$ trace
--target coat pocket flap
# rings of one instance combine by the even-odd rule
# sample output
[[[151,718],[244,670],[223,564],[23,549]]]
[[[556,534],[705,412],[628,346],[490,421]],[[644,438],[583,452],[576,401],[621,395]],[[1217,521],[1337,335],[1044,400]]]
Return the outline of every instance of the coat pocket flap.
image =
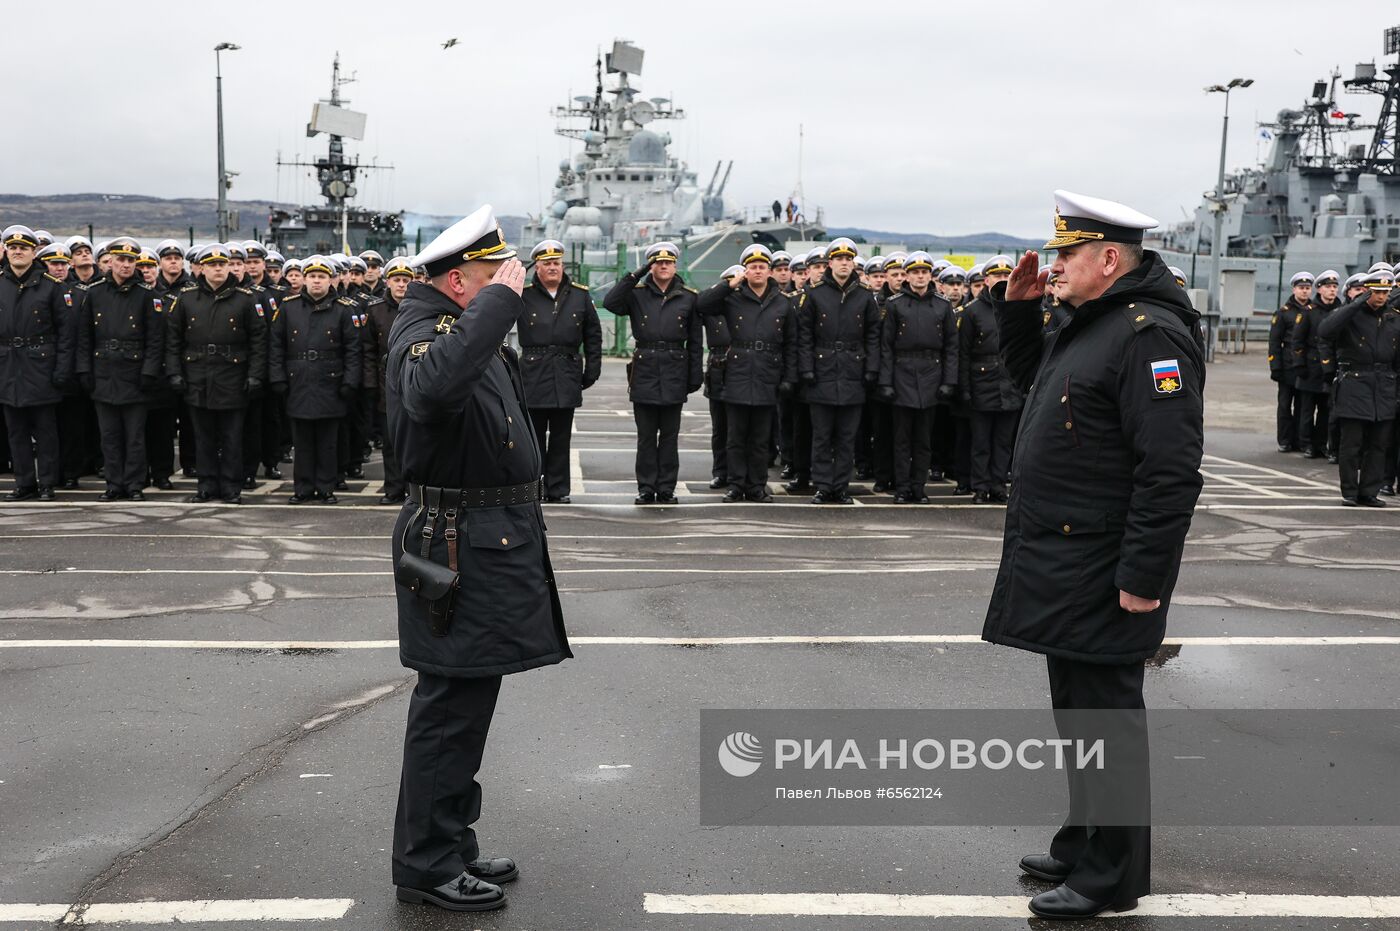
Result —
[[[1110,521],[1110,513],[1101,509],[1070,504],[1023,500],[1019,508],[1029,521],[1043,528],[1052,530],[1059,534],[1069,536],[1092,533],[1102,533],[1120,521]]]
[[[512,521],[493,521],[469,525],[466,529],[468,541],[471,547],[504,551],[515,549],[532,541],[535,537],[535,528],[527,521],[516,520]]]

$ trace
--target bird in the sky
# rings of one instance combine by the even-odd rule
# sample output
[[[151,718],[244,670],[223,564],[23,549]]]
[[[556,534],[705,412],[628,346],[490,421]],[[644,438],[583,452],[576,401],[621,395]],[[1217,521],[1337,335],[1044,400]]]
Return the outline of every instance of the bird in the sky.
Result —
[[[449,49],[457,45],[459,41],[458,38],[454,37],[441,44],[443,49]]]

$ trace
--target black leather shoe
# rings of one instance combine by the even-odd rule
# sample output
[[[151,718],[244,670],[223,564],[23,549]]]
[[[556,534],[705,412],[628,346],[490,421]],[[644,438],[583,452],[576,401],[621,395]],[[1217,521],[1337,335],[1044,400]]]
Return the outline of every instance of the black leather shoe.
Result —
[[[1328,454],[1327,459],[1328,463],[1334,465],[1338,464],[1338,456],[1335,454]]]
[[[1392,484],[1384,484],[1379,490],[1379,494],[1384,496],[1393,497],[1396,495],[1395,486]]]
[[[193,478],[197,477],[197,473],[195,469],[191,467],[182,468],[182,475],[186,478]]]
[[[985,504],[990,503],[991,499],[989,493],[982,491],[974,492],[973,499],[973,504]]]
[[[143,491],[137,490],[127,495],[127,499],[133,501],[142,501],[146,500]]]
[[[405,494],[385,494],[377,501],[381,505],[395,505],[400,504],[407,499]]]
[[[343,479],[337,479],[334,486],[334,490],[339,491],[348,490],[349,488],[348,483]]]
[[[312,500],[312,496],[297,494],[293,494],[288,499],[287,503],[291,505],[300,505]]]
[[[322,503],[328,505],[334,505],[340,503],[338,498],[333,492],[323,496]]]
[[[876,494],[882,494],[887,493],[891,490],[891,486],[889,484],[882,481],[877,481],[872,487],[872,492]]]
[[[124,493],[115,489],[109,488],[98,496],[98,501],[109,502],[125,499]]]
[[[256,476],[250,476],[245,478],[242,484],[242,488],[245,490],[255,490],[257,486]]]
[[[211,496],[203,493],[197,493],[188,496],[184,499],[185,503],[195,503],[199,504],[211,502]]]
[[[770,503],[774,500],[771,494],[766,488],[762,488],[750,492],[745,496],[748,501],[762,503]]]
[[[809,479],[799,478],[787,483],[782,487],[790,494],[799,494],[813,490]]]
[[[1022,871],[1032,876],[1049,882],[1062,883],[1068,876],[1072,869],[1072,865],[1059,860],[1048,854],[1032,854],[1022,857],[1019,864]]]
[[[915,497],[915,503],[920,504],[930,504],[930,499],[926,494],[921,494]]]
[[[795,478],[796,474],[794,467],[790,465],[785,465],[781,471],[779,477],[785,481],[789,481]]]
[[[1074,920],[1091,918],[1105,911],[1111,910],[1117,912],[1131,911],[1137,907],[1137,898],[1131,898],[1112,903],[1093,901],[1062,884],[1053,889],[1040,894],[1031,899],[1029,905],[1032,912],[1041,918]]]
[[[678,499],[674,493],[666,492],[658,493],[655,501],[659,504],[671,505],[678,504]]]
[[[835,493],[832,498],[833,503],[840,505],[850,505],[855,503],[853,499],[847,492],[841,492],[839,493]]]
[[[173,484],[167,477],[162,479],[158,479],[153,482],[154,487],[159,490],[166,491],[174,490]]]
[[[1004,491],[994,490],[988,493],[991,500],[995,502],[1004,504],[1009,501],[1009,497]]]
[[[550,503],[567,504],[571,503],[571,497],[567,495],[561,496],[546,496],[546,502]]]
[[[1303,449],[1303,456],[1307,459],[1313,459],[1322,458],[1323,454],[1310,446]]]
[[[476,878],[485,882],[499,885],[517,879],[519,875],[519,870],[515,862],[508,857],[477,859],[466,864],[466,871]]]
[[[969,485],[963,484],[956,484],[952,494],[955,496],[965,496],[973,493],[972,489]]]
[[[638,494],[634,499],[634,505],[647,505],[654,504],[656,500],[655,494],[651,492],[644,492]]]
[[[745,496],[742,490],[736,487],[730,487],[724,496],[722,500],[727,503],[733,503],[745,500]]]
[[[264,468],[264,477],[268,479],[283,479],[282,471],[274,466],[268,466]]]
[[[868,465],[857,469],[857,478],[864,480],[868,480],[874,477],[874,469]]]
[[[932,469],[929,474],[929,482],[942,483],[944,480],[944,474],[942,470],[938,469]]]
[[[234,495],[228,496],[221,499],[223,503],[235,505],[241,505],[243,501],[240,493],[235,493]]]
[[[810,503],[817,505],[822,505],[835,503],[835,499],[832,494],[824,490],[819,490],[812,498]]]
[[[70,478],[63,481],[61,487],[65,490],[76,490],[80,488],[79,481],[77,478]]]
[[[894,496],[893,503],[901,505],[914,503],[912,497],[903,493],[899,493]]]
[[[402,902],[433,905],[451,911],[486,911],[503,907],[506,903],[505,892],[498,886],[476,878],[468,872],[464,872],[458,877],[433,889],[418,889],[402,886],[395,887],[397,899]]]
[[[348,470],[347,477],[359,479],[364,477],[364,472],[362,467],[357,465]]]
[[[727,478],[721,477],[714,477],[709,483],[709,489],[716,490],[727,487],[729,483]]]
[[[1342,499],[1343,506],[1352,507],[1356,507],[1358,504],[1358,499],[1354,497],[1344,497]]]
[[[1387,506],[1386,502],[1382,501],[1377,497],[1358,497],[1357,503],[1363,506],[1375,508],[1383,508]]]
[[[13,490],[5,496],[4,500],[14,502],[19,501],[23,501],[37,498],[38,494],[37,488],[30,487],[28,488],[17,488]]]
[[[53,490],[52,486],[39,486],[38,491],[38,499],[42,501],[51,501],[55,500],[54,490]]]

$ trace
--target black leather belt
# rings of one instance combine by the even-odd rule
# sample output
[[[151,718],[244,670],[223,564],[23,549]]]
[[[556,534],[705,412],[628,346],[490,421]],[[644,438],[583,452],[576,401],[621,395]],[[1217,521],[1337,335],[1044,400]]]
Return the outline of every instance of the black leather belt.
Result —
[[[517,485],[488,488],[476,488],[460,489],[408,484],[408,499],[416,505],[420,505],[435,492],[444,503],[456,501],[464,509],[496,507],[532,503],[541,500],[542,479]]]
[[[294,354],[292,358],[299,360],[318,361],[323,355],[328,359],[333,357],[330,351],[319,352],[315,350],[309,350],[305,352]]]
[[[773,342],[766,342],[761,340],[753,341],[749,341],[733,340],[730,345],[734,348],[756,351],[777,353],[782,348],[780,344]]]
[[[635,342],[636,349],[684,350],[688,344],[684,341],[643,340],[639,340]]]
[[[35,347],[49,345],[53,345],[55,341],[52,336],[27,337],[18,336],[10,338],[9,347],[16,348]]]
[[[247,349],[246,345],[235,345],[207,344],[204,348],[205,355],[222,356],[229,356],[236,352],[243,351]]]
[[[552,345],[532,346],[522,346],[521,349],[523,355],[564,355],[573,356],[577,354],[577,348],[571,346],[550,344]]]
[[[1394,367],[1392,363],[1347,363],[1343,362],[1338,364],[1338,371],[1343,373],[1354,372],[1385,371],[1393,371]]]
[[[140,341],[134,340],[129,340],[109,339],[98,344],[98,348],[104,348],[109,351],[129,350],[133,351],[142,349],[143,345]]]
[[[838,351],[863,351],[864,348],[862,344],[852,343],[848,343],[844,341],[836,341],[832,342],[816,342],[817,348]]]
[[[896,359],[903,358],[912,358],[938,360],[941,356],[941,351],[928,349],[915,349],[903,350],[896,348],[895,353]]]

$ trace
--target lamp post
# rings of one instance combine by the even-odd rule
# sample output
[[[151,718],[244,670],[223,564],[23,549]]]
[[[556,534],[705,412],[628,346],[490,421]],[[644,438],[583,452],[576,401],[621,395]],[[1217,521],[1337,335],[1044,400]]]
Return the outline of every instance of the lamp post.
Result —
[[[1211,275],[1207,313],[1206,362],[1214,361],[1214,345],[1215,329],[1221,316],[1221,267],[1224,250],[1223,221],[1225,208],[1224,193],[1224,182],[1228,125],[1229,94],[1232,89],[1252,86],[1253,79],[1233,78],[1225,85],[1213,85],[1203,89],[1208,93],[1221,93],[1225,95],[1225,103],[1213,219]]]
[[[237,50],[241,47],[229,42],[222,42],[214,47],[216,58],[216,88],[218,176],[217,193],[217,237],[220,242],[226,241],[229,234],[227,200],[228,177],[225,166],[224,135],[222,97],[221,62],[220,52]]]

